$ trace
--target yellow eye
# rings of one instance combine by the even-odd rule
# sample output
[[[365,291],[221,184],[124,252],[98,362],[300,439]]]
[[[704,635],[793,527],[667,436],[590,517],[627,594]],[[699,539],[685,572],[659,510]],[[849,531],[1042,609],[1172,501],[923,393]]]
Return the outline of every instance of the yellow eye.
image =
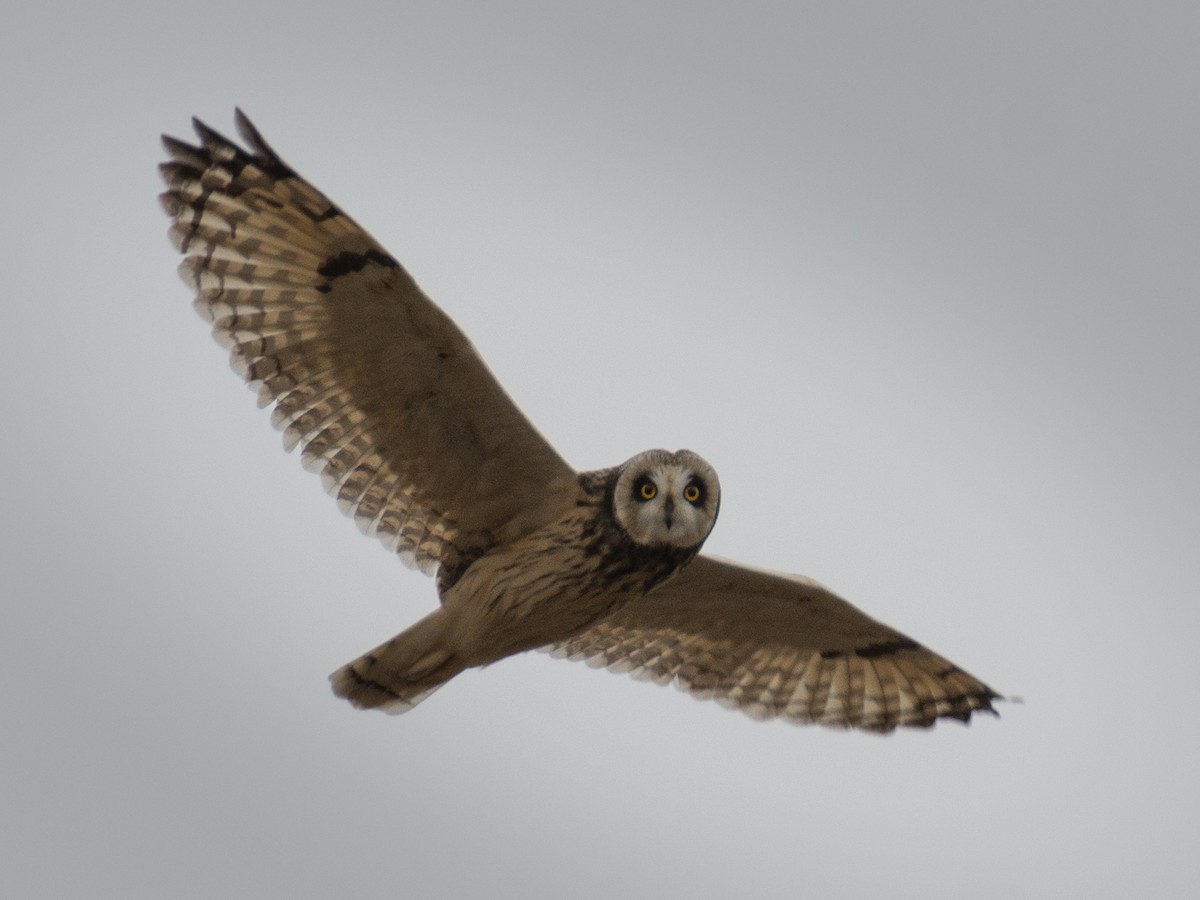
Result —
[[[657,495],[657,487],[651,481],[645,481],[641,486],[639,490],[639,496],[644,500],[651,500]]]
[[[700,500],[702,493],[700,487],[695,484],[690,484],[685,487],[683,493],[684,499],[691,503],[695,504]]]

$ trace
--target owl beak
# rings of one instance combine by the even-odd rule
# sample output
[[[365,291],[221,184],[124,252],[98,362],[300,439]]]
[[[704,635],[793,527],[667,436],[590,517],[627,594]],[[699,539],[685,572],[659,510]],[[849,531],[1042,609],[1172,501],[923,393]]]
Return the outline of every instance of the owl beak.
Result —
[[[674,502],[673,498],[668,497],[664,503],[663,519],[667,529],[669,531],[672,527],[674,519]]]

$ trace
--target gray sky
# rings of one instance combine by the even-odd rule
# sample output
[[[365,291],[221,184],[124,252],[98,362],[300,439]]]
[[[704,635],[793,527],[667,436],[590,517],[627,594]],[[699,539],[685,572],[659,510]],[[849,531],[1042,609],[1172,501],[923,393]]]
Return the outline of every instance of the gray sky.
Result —
[[[1200,15],[1193,4],[669,4],[347,5],[144,5],[7,11],[0,47],[6,305],[0,336],[5,461],[0,716],[0,895],[16,897],[795,897],[1186,897],[1197,881],[1200,618],[1200,175]],[[330,695],[325,675],[433,608],[434,585],[361,537],[280,442],[191,309],[157,204],[160,131],[187,136],[192,113],[229,132],[239,103],[283,155],[381,240],[460,324],[541,431],[579,468],[610,466],[649,446],[693,447],[721,473],[724,505],[708,549],[761,566],[808,573],[1023,702],[992,720],[886,737],[759,723],[677,693],[532,653],[461,677],[403,718],[357,712]]]

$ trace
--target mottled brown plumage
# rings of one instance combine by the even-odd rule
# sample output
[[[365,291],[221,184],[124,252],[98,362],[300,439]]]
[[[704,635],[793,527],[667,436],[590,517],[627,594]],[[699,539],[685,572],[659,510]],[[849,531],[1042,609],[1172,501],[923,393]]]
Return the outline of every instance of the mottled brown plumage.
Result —
[[[465,336],[379,244],[282,161],[239,110],[236,120],[248,151],[195,120],[198,146],[163,137],[170,159],[161,165],[172,241],[184,257],[180,270],[237,372],[258,391],[260,405],[273,404],[272,422],[360,528],[436,579],[442,606],[407,630],[331,675],[335,692],[359,706],[399,712],[410,708],[461,670],[535,648],[668,682],[758,717],[882,731],[990,710],[998,694],[971,676],[807,579],[772,574],[696,555],[715,522],[721,495],[715,471],[690,451],[647,451],[612,469],[577,474],[541,436],[502,389]]]

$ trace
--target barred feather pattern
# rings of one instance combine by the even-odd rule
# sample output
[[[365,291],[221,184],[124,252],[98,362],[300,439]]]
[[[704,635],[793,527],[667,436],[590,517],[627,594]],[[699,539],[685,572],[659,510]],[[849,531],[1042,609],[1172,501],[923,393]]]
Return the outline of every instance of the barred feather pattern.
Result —
[[[239,110],[236,121],[249,153],[196,119],[197,146],[163,136],[170,159],[159,167],[167,188],[160,200],[171,219],[170,238],[183,257],[179,274],[196,292],[195,307],[230,354],[231,367],[257,391],[260,406],[274,404],[270,420],[282,432],[285,449],[299,448],[304,467],[320,474],[324,487],[365,534],[373,535],[406,562],[432,574],[440,569],[439,587],[446,588],[469,562],[499,541],[514,539],[554,518],[573,496],[575,474],[514,406],[463,334],[421,291],[397,261],[349,217],[285,164]]]
[[[1001,697],[971,675],[902,634],[878,622],[809,579],[760,571],[703,555],[668,582],[573,637],[545,649],[552,654],[662,684],[672,683],[700,699],[710,698],[757,719],[781,718],[793,723],[889,732],[900,726],[929,727],[940,717],[968,721],[976,710],[996,714],[992,703]]]

